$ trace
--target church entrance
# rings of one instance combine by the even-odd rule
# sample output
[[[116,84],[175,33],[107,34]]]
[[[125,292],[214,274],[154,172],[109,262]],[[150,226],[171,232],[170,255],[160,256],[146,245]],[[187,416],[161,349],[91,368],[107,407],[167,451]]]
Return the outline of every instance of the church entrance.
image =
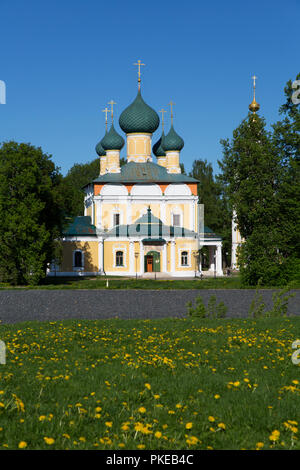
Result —
[[[145,272],[160,272],[160,253],[156,251],[149,251],[145,257]]]

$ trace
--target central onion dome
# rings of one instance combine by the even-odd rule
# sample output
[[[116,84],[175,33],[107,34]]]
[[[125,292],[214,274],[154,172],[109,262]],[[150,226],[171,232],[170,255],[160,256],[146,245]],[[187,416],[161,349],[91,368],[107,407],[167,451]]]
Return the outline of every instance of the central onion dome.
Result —
[[[104,151],[109,150],[121,150],[123,147],[125,143],[123,137],[118,134],[115,129],[113,124],[112,123],[110,130],[106,133],[104,137],[101,141],[100,143],[104,150]]]
[[[164,132],[162,132],[161,138],[153,145],[152,150],[155,156],[158,157],[162,157],[166,156],[166,154],[163,148],[163,145],[165,138]]]
[[[159,125],[159,117],[155,110],[145,103],[143,99],[139,90],[137,95],[135,99],[132,104],[127,107],[121,114],[119,120],[119,124],[121,128],[126,134],[133,133],[149,133],[151,134],[156,131]]]
[[[172,123],[170,130],[167,135],[166,135],[162,144],[164,151],[181,151],[184,146],[184,140],[176,133]]]

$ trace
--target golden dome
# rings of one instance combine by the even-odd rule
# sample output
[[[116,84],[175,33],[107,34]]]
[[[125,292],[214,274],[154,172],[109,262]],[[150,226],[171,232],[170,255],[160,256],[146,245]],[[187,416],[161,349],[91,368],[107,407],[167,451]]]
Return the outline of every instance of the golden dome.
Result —
[[[255,97],[249,106],[249,110],[254,113],[258,111],[260,107],[260,105],[256,102]]]

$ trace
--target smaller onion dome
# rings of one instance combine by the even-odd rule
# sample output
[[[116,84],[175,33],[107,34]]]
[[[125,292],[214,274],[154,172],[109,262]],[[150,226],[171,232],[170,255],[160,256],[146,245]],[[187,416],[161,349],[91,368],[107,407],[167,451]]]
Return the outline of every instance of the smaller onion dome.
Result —
[[[171,129],[165,137],[163,143],[163,147],[164,151],[181,151],[184,146],[184,141],[175,131],[173,125],[171,125]]]
[[[133,103],[128,106],[121,114],[119,120],[119,124],[121,128],[126,134],[131,133],[148,133],[153,134],[159,125],[159,117],[155,110],[145,103],[143,99],[139,90],[137,95]]]
[[[102,144],[101,145],[102,140],[96,145],[95,149],[97,154],[101,157],[101,156],[105,156],[106,154],[105,150],[103,149]]]
[[[155,156],[158,157],[162,157],[166,156],[166,154],[163,148],[163,144],[165,137],[164,132],[162,132],[162,134],[159,140],[153,145],[152,150]]]
[[[254,113],[255,113],[259,110],[260,106],[256,101],[254,96],[253,100],[249,106],[249,110]]]
[[[113,124],[112,123],[110,130],[109,130],[101,141],[101,144],[104,150],[121,150],[123,147],[125,143],[123,137],[118,134],[115,129]]]

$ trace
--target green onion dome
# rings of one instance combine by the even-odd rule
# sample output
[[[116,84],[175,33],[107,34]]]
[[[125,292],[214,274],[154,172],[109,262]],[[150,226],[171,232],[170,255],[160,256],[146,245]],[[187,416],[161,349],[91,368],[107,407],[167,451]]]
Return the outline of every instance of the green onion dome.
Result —
[[[103,139],[96,145],[95,149],[97,154],[101,157],[101,156],[105,156],[106,154],[105,150],[103,148],[101,143]]]
[[[109,130],[101,141],[101,144],[104,150],[121,150],[123,147],[125,143],[123,137],[118,134],[115,129],[113,124],[112,123],[110,130]]]
[[[148,133],[152,134],[158,128],[159,124],[159,117],[155,110],[148,106],[143,99],[139,90],[137,95],[135,99],[132,104],[127,107],[121,114],[119,119],[119,123],[121,128],[126,134],[131,133]]]
[[[155,156],[158,157],[162,157],[166,156],[166,154],[163,148],[163,144],[165,137],[164,132],[162,132],[161,138],[153,145],[152,150]]]
[[[165,137],[163,143],[163,147],[164,151],[181,151],[184,146],[184,141],[175,131],[173,125],[171,125],[171,128],[169,132]]]

